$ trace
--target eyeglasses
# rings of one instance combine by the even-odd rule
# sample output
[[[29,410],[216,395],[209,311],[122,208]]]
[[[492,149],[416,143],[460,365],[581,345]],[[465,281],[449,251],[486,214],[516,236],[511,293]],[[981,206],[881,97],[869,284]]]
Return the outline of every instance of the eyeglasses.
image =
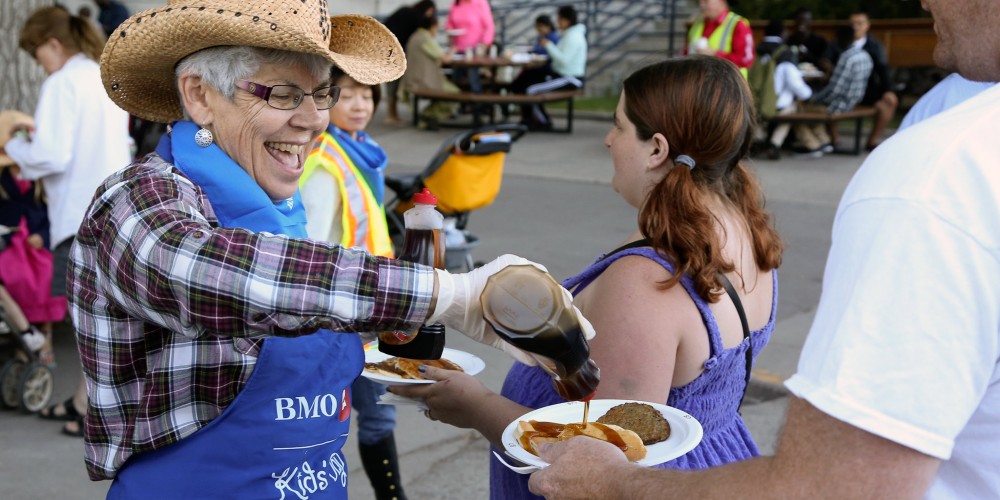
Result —
[[[264,100],[273,108],[284,110],[292,110],[298,108],[306,96],[312,96],[317,110],[327,110],[334,106],[339,99],[341,88],[334,86],[326,86],[315,90],[311,93],[306,93],[298,87],[289,85],[280,85],[268,86],[248,81],[238,81],[236,86]]]

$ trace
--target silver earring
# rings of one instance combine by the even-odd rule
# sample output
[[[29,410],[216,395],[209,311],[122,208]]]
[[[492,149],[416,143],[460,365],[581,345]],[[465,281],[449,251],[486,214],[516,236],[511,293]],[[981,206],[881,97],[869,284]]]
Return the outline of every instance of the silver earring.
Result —
[[[197,145],[204,148],[209,146],[213,143],[214,137],[210,130],[203,127],[202,126],[195,134],[194,138]]]

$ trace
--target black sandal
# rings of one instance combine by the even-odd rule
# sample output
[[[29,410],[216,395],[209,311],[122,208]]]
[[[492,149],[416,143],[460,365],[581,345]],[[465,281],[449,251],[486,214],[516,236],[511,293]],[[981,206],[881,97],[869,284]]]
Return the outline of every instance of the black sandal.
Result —
[[[67,429],[67,424],[64,424],[61,430],[62,434],[73,437],[84,437],[84,417],[78,414],[73,420],[77,426],[77,431],[72,431]]]
[[[38,412],[38,416],[43,419],[61,421],[72,421],[83,417],[75,409],[72,396],[64,402],[51,405]],[[55,409],[61,405],[64,409],[64,414],[55,414]]]

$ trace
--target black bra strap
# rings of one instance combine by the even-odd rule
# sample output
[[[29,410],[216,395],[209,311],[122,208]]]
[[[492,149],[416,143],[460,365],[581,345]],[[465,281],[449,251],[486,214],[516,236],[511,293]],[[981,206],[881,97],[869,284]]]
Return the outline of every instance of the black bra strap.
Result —
[[[745,385],[743,393],[740,402],[741,407],[750,383],[753,357],[753,349],[748,322],[742,303],[734,287],[725,275],[721,273],[716,274],[721,280],[738,313],[742,326],[744,339],[747,339],[748,345],[746,353],[746,362]]]
[[[639,240],[627,243],[609,252],[602,257],[602,260],[607,258],[622,251],[634,248],[643,247],[649,247],[653,245],[651,243],[648,239],[644,238]]]

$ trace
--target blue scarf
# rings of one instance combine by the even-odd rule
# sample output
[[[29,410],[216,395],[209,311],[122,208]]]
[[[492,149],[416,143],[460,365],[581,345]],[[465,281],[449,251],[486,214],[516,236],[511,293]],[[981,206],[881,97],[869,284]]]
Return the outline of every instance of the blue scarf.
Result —
[[[379,204],[384,205],[384,185],[385,169],[387,162],[387,157],[385,152],[378,143],[363,131],[358,131],[356,141],[347,133],[331,124],[328,129],[353,162],[365,179]]]
[[[285,200],[273,202],[252,177],[215,144],[203,148],[194,143],[194,134],[200,128],[193,123],[185,121],[173,122],[171,132],[162,136],[156,151],[164,160],[172,164],[205,192],[222,227],[246,229],[255,232],[266,232],[285,235],[295,238],[307,238],[305,210],[299,192]]]

